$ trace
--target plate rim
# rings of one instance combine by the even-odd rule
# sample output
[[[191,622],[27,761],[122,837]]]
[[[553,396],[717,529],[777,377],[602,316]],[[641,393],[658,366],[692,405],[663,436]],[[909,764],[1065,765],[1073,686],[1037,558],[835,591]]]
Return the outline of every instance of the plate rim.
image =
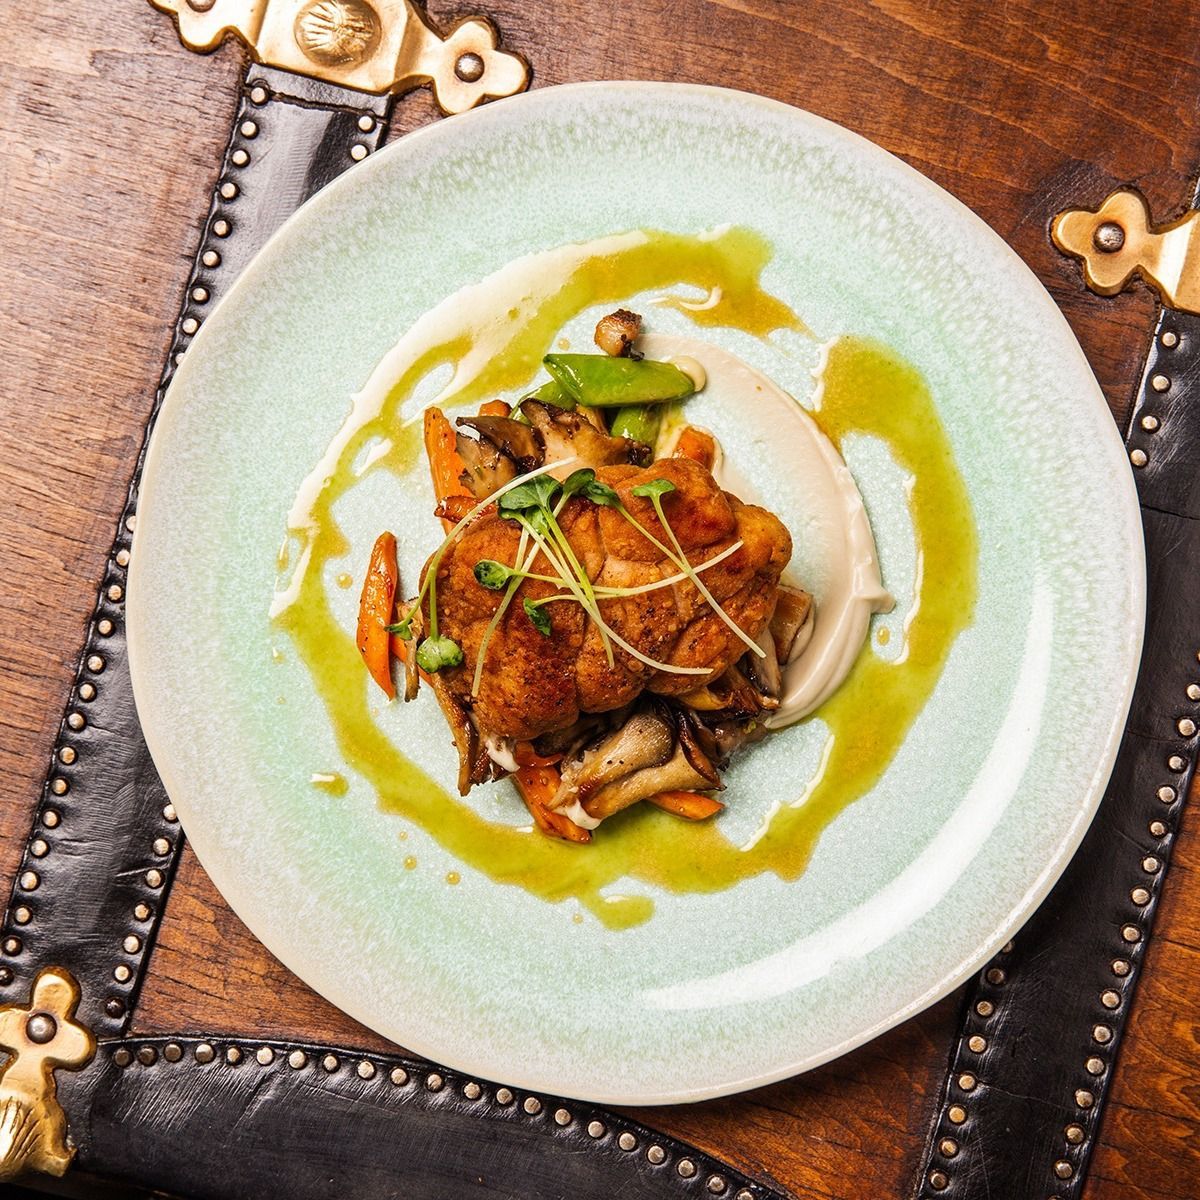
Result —
[[[1131,470],[1114,479],[1131,549],[1128,593],[1130,648],[1121,685],[1122,699],[1104,739],[1103,751],[1074,811],[1076,819],[1041,868],[1039,878],[976,953],[960,960],[933,986],[879,1020],[831,1046],[798,1058],[790,1057],[778,1067],[715,1084],[656,1092],[565,1089],[541,1075],[536,1067],[494,1070],[495,1064],[458,1065],[432,1037],[403,1035],[402,1044],[414,1053],[458,1070],[506,1080],[511,1086],[569,1096],[592,1103],[652,1106],[694,1102],[730,1095],[799,1075],[852,1051],[935,1004],[977,972],[1036,910],[1077,852],[1103,798],[1124,732],[1141,661],[1145,622],[1146,566],[1139,497]],[[986,221],[955,196],[895,154],[856,131],[802,107],[751,92],[713,85],[653,80],[591,80],[538,88],[453,116],[436,120],[389,143],[362,163],[334,179],[291,214],[252,257],[202,325],[171,380],[151,427],[139,489],[138,510],[154,502],[154,479],[164,477],[164,433],[182,401],[183,385],[195,368],[195,345],[206,345],[210,318],[254,286],[276,246],[287,241],[302,223],[327,207],[335,207],[343,189],[364,187],[381,162],[420,142],[447,137],[464,123],[502,111],[555,102],[556,97],[617,90],[647,95],[664,91],[718,99],[788,115],[867,148],[869,155],[885,155],[894,167],[943,205],[948,203],[1034,285],[1049,319],[1065,333],[1094,398],[1111,419],[1111,436],[1124,454],[1124,441],[1089,362],[1062,310],[1030,266]],[[148,620],[141,606],[149,588],[135,528],[128,575],[125,624],[131,684],[144,739],[166,791],[179,811],[185,834],[188,802],[175,799],[184,792],[167,751],[170,726],[153,705],[138,703],[152,693],[150,654],[144,652],[140,631]],[[230,868],[212,869],[197,852],[199,861],[232,911],[262,945],[303,983],[358,1022],[390,1039],[395,1035],[380,1028],[377,1015],[357,1003],[352,986],[317,988],[291,952],[283,952],[260,933],[253,906],[237,906],[227,896],[240,892]]]

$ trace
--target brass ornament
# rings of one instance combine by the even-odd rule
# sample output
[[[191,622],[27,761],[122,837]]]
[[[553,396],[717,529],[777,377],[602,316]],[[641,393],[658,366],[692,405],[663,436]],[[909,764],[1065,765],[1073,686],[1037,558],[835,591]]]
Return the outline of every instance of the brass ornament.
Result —
[[[369,93],[402,92],[430,82],[439,105],[446,114],[466,111],[484,100],[512,95],[527,88],[530,69],[521,57],[497,48],[497,30],[485,17],[464,18],[443,38],[428,24],[413,0],[150,0],[154,6],[175,16],[182,42],[193,51],[212,51],[231,34],[244,42],[257,62]]]
[[[1082,261],[1087,287],[1102,295],[1112,295],[1124,289],[1135,277],[1140,277],[1157,290],[1165,304],[1171,308],[1200,314],[1200,211],[1192,211],[1167,225],[1153,226],[1145,198],[1133,189],[1122,189],[1111,193],[1097,209],[1069,209],[1056,215],[1051,230],[1056,247]]]
[[[0,1180],[8,1180],[27,1170],[58,1176],[64,1174],[75,1152],[68,1144],[66,1116],[57,1099],[55,1069],[78,1070],[93,1058],[96,1042],[91,1032],[73,1019],[81,994],[77,983],[67,971],[52,966],[41,971],[33,983],[29,1004],[0,1007],[0,1047],[11,1056],[0,1072]]]

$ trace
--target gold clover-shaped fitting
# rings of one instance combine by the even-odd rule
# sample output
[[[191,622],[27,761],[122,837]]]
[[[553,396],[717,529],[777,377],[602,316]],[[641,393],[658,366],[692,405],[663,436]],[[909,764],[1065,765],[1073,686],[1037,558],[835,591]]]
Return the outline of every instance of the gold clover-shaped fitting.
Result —
[[[1124,289],[1135,277],[1141,277],[1159,292],[1167,306],[1200,314],[1200,213],[1193,211],[1172,223],[1153,226],[1147,203],[1140,193],[1132,189],[1120,189],[1110,194],[1097,209],[1075,208],[1059,213],[1052,224],[1052,238],[1060,250],[1082,260],[1087,287],[1101,295],[1112,295]]]
[[[211,51],[230,35],[241,39],[260,63],[371,93],[400,92],[431,82],[440,107],[447,113],[463,112],[488,98],[509,96],[526,88],[529,77],[528,65],[517,55],[498,49],[496,29],[484,18],[463,19],[444,39],[428,24],[412,0],[150,0],[158,8],[175,16],[183,44],[196,51]]]
[[[0,1007],[0,1047],[11,1055],[0,1073],[0,1180],[10,1179],[27,1170],[58,1176],[66,1171],[74,1151],[68,1146],[66,1117],[58,1101],[54,1073],[55,1069],[79,1069],[93,1057],[96,1042],[90,1031],[73,1019],[80,997],[79,986],[67,971],[53,967],[42,970],[33,984],[29,1004]]]

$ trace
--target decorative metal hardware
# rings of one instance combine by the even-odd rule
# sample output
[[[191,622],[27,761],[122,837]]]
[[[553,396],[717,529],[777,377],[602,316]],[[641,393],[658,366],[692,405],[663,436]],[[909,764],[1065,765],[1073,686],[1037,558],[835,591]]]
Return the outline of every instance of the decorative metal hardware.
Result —
[[[473,17],[460,21],[444,39],[428,24],[412,0],[151,0],[152,5],[175,16],[182,42],[196,52],[212,51],[230,34],[242,39],[257,62],[361,91],[378,94],[405,91],[431,82],[439,106],[447,113],[464,112],[486,99],[513,95],[528,86],[530,68],[520,56],[497,49],[498,32],[487,18]]]
[[[0,1073],[0,1180],[8,1180],[28,1169],[60,1177],[66,1170],[75,1151],[68,1145],[66,1116],[58,1101],[54,1072],[58,1068],[76,1070],[87,1064],[95,1054],[96,1042],[91,1032],[73,1019],[82,993],[75,980],[67,971],[52,967],[41,970],[32,986],[29,1004],[0,1007],[0,1046],[11,1055]]]
[[[1141,277],[1156,290],[1169,308],[1200,314],[1200,211],[1192,210],[1179,219],[1163,226],[1152,226],[1149,208],[1142,194],[1132,189],[1121,189],[1110,194],[1097,209],[1068,209],[1055,216],[1051,233],[1057,248],[1083,261],[1086,286],[1102,295],[1112,295],[1124,289],[1134,277]]]

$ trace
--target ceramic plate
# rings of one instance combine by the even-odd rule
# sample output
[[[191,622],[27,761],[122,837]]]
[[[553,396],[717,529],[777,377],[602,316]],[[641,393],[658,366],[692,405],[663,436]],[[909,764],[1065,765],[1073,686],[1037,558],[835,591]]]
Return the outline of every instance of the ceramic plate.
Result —
[[[843,1053],[944,996],[1002,944],[1048,891],[1085,832],[1112,764],[1139,657],[1145,596],[1140,521],[1122,443],[1080,348],[1047,293],[1004,243],[957,201],[883,150],[814,115],[752,96],[693,86],[612,83],[539,90],[408,135],[326,188],[273,238],[201,330],[172,382],[146,462],[129,591],[130,654],[138,706],[152,753],[198,857],[233,908],[285,965],[360,1022],[437,1062],[521,1086],[605,1102],[666,1103],[724,1094],[787,1076]],[[880,778],[827,822],[804,871],[790,881],[768,870],[717,892],[670,892],[637,878],[614,881],[604,893],[636,896],[650,916],[629,929],[610,928],[565,885],[555,903],[464,861],[439,841],[440,829],[390,812],[341,754],[328,711],[292,639],[270,619],[290,511],[380,359],[425,312],[523,254],[643,228],[714,237],[728,224],[751,230],[771,248],[760,281],[809,326],[760,337],[712,325],[700,335],[746,358],[808,405],[827,344],[842,334],[874,340],[919,372],[968,495],[977,539],[977,597],[925,704]],[[384,525],[399,531],[406,579],[437,541],[425,472],[366,471],[335,509],[346,544],[328,559],[322,584],[344,646],[369,545]],[[512,839],[527,818],[507,783],[452,800],[456,760],[433,696],[385,706],[358,670],[335,682],[422,774],[426,806]],[[910,481],[884,441],[853,435],[842,446],[868,506],[895,612],[877,618],[868,655],[903,657],[921,561],[910,520]],[[733,848],[750,844],[774,805],[795,803],[819,772],[828,734],[821,713],[745,752],[729,775],[720,835]],[[804,526],[781,442],[712,395],[696,399],[695,418],[715,428],[763,497],[787,517],[805,561]],[[691,331],[701,293],[682,288],[683,309],[634,300],[660,333]],[[649,812],[611,835],[669,839],[675,856],[690,852],[673,818]],[[855,722],[884,736],[895,714],[884,700],[859,706]],[[582,349],[597,311],[583,310],[560,334]],[[320,775],[345,777],[344,795],[312,784]],[[585,881],[588,849],[565,848]]]

